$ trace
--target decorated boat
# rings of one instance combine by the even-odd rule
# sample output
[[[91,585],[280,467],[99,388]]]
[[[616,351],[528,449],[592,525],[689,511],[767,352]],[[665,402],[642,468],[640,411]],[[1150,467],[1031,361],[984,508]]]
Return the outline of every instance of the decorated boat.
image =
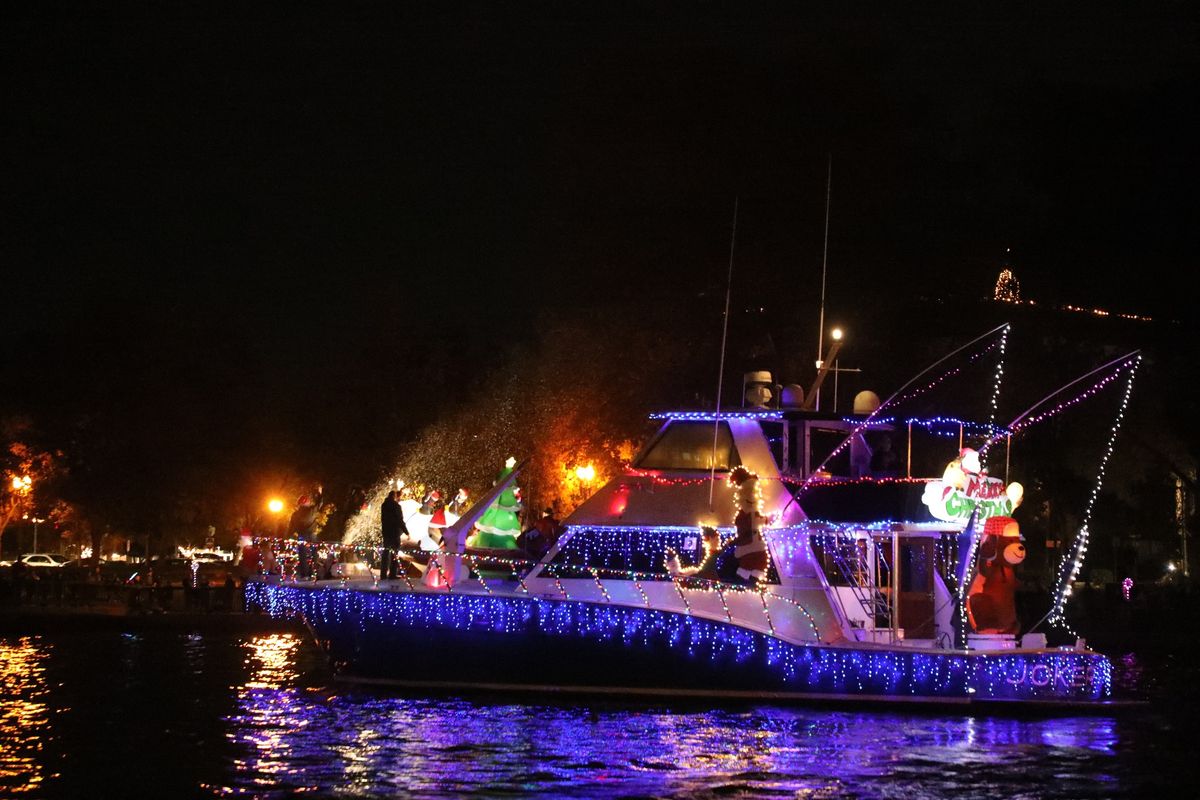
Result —
[[[835,701],[1102,708],[1113,702],[1111,662],[1076,638],[1049,647],[1042,623],[1066,630],[1063,609],[1085,554],[1092,508],[1130,391],[1139,356],[1135,353],[1104,365],[1090,384],[1071,383],[1007,425],[947,417],[901,417],[892,412],[947,378],[933,365],[886,401],[864,392],[848,415],[818,411],[800,397],[750,384],[746,404],[733,410],[675,411],[654,415],[661,427],[627,468],[569,515],[554,545],[538,559],[516,550],[476,552],[469,547],[475,524],[511,491],[522,466],[510,464],[487,495],[446,528],[437,548],[396,581],[369,576],[311,580],[266,575],[247,585],[247,602],[271,615],[301,619],[328,653],[341,680],[415,687]],[[1022,486],[1008,479],[1008,449],[1015,436],[1125,376],[1124,393],[1074,545],[1064,553],[1050,607],[1037,625],[1021,627],[1014,612],[1015,568],[1025,556],[1019,523]],[[1007,325],[955,351],[961,360],[1003,354]],[[1003,451],[1004,477],[988,474],[988,457]],[[992,392],[999,392],[999,358]]]

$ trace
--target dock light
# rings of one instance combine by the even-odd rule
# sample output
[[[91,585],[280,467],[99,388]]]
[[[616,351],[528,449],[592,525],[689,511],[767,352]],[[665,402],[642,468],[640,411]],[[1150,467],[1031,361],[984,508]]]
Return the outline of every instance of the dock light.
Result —
[[[843,337],[843,333],[842,329],[838,328],[833,328],[831,331],[831,338],[835,341],[841,341]]]
[[[270,512],[274,514],[280,513],[284,507],[283,501],[277,498],[273,498],[268,501],[267,507]]]
[[[588,465],[576,468],[575,473],[580,480],[584,482],[589,482],[593,480],[595,476],[595,469],[590,463]]]

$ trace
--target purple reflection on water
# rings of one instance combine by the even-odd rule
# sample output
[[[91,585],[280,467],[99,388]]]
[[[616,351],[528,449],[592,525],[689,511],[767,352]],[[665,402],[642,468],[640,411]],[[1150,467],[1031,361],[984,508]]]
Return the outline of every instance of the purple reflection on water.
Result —
[[[280,797],[300,790],[359,797],[408,792],[421,796],[490,795],[608,797],[613,795],[834,797],[899,795],[909,798],[956,796],[1106,796],[1111,794],[1118,732],[1109,718],[1014,719],[930,716],[770,707],[682,710],[588,703],[544,705],[455,698],[433,699],[307,689],[298,685],[295,660],[299,647],[296,638],[275,636],[246,640],[246,681],[235,689],[239,711],[225,719],[238,752],[228,781],[218,792]]]

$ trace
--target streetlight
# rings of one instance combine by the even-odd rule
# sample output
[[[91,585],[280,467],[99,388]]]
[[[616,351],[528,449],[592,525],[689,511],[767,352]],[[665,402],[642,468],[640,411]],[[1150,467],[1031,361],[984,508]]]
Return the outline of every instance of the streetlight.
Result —
[[[28,475],[20,476],[14,475],[11,480],[11,484],[13,492],[23,497],[29,496],[32,491],[32,478]],[[37,523],[41,521],[35,517],[33,521],[34,525],[33,548],[33,552],[37,552]],[[29,514],[25,514],[24,519],[30,519]]]
[[[596,471],[592,463],[577,466],[572,470],[568,464],[563,465],[567,477],[564,484],[568,489],[572,502],[581,502],[589,497],[590,485],[596,475]],[[570,479],[572,475],[575,480],[574,484]]]
[[[274,538],[279,536],[279,530],[282,520],[280,515],[284,509],[285,505],[283,500],[274,496],[267,503],[267,509],[275,519],[272,529],[271,534]]]
[[[38,524],[47,520],[43,518],[39,518],[35,516],[31,518],[27,513],[23,518],[33,523],[33,533],[32,552],[38,552]]]

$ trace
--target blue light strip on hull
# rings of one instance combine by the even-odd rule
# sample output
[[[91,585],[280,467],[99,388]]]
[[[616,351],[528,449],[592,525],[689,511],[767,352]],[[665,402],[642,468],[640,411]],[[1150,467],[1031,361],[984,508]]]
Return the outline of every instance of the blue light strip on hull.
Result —
[[[247,604],[275,617],[304,619],[322,638],[344,637],[349,632],[359,641],[369,641],[372,630],[407,628],[586,640],[623,648],[647,650],[664,646],[701,664],[743,668],[764,675],[771,683],[758,688],[768,691],[988,700],[1097,701],[1111,696],[1111,664],[1100,654],[1063,651],[970,653],[798,645],[736,626],[664,611],[584,602],[514,597],[362,591],[329,587],[304,587],[251,582],[246,587]]]

